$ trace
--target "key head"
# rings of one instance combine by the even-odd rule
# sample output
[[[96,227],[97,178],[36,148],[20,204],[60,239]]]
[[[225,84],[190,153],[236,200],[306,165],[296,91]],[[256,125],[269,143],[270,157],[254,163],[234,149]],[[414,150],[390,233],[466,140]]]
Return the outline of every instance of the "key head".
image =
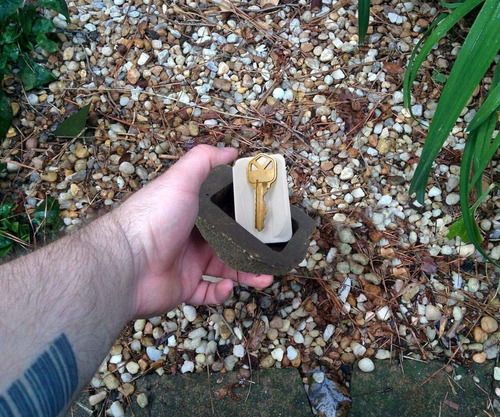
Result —
[[[257,188],[257,184],[265,184],[267,189],[276,179],[276,164],[275,160],[271,157],[262,153],[260,153],[253,158],[249,163],[247,167],[247,180],[251,183],[253,188]]]

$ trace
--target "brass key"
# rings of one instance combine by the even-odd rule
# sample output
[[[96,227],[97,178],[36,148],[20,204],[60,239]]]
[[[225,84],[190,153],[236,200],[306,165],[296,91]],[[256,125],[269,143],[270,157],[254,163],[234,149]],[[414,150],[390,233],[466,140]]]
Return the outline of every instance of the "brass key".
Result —
[[[264,196],[270,187],[276,180],[276,161],[271,157],[262,153],[260,153],[250,161],[247,167],[247,178],[256,192],[255,219],[255,227],[259,232],[263,229],[267,211],[264,199]]]

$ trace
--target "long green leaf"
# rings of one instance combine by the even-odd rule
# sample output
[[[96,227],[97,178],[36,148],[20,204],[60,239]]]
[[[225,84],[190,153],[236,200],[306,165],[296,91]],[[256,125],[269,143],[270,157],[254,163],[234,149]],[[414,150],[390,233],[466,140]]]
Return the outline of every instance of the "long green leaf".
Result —
[[[477,225],[474,218],[475,209],[471,210],[469,208],[469,197],[462,198],[462,191],[461,194],[460,205],[462,212],[462,216],[464,223],[465,229],[470,240],[478,251],[489,261],[500,269],[500,265],[495,261],[484,251],[480,245],[480,241],[477,235]],[[476,146],[476,134],[471,134],[468,139],[463,153],[460,177],[460,189],[467,189],[469,181],[469,176],[472,165],[472,160],[475,144]],[[478,206],[493,188],[500,186],[500,184],[493,183],[478,200],[473,208]]]
[[[410,194],[416,192],[418,201],[423,204],[425,195],[425,190],[432,164],[465,105],[482,78],[491,64],[500,47],[500,36],[498,36],[498,29],[500,25],[500,2],[496,0],[486,0],[473,25],[467,37],[452,69],[439,101],[421,156],[410,187]],[[461,9],[458,7],[452,14]]]
[[[459,21],[473,9],[485,0],[469,0],[464,3],[461,3],[452,13],[439,15],[431,24],[414,49],[410,57],[407,70],[405,74],[404,85],[404,104],[407,109],[411,111],[411,88],[416,78],[419,69],[436,43],[445,36],[448,31]]]
[[[480,124],[477,129],[478,131],[478,140],[481,146],[476,146],[474,152],[474,176],[470,184],[470,189],[475,186],[477,190],[478,196],[482,193],[481,189],[482,179],[482,175],[484,170],[500,146],[500,134],[497,134],[492,143],[490,142],[497,124],[497,118],[496,114],[490,114],[487,120]],[[500,65],[497,65],[492,81],[491,89],[493,89],[500,84]]]
[[[490,91],[487,97],[481,106],[481,107],[472,120],[469,124],[467,130],[471,131],[475,129],[489,117],[493,112],[497,112],[499,108],[500,104],[500,84]]]
[[[362,44],[366,36],[369,24],[370,10],[370,0],[358,0],[358,7],[359,29],[359,44]]]
[[[454,9],[458,7],[463,1],[464,0],[460,0],[454,3],[452,2],[446,2],[442,0],[439,0],[439,2],[441,5],[442,6],[450,9]]]
[[[420,51],[421,45],[425,43],[427,39],[431,36],[435,28],[442,20],[449,15],[444,13],[436,17],[429,27],[424,33],[414,48],[408,61],[407,70],[405,71],[405,75],[403,83],[404,103],[405,108],[407,108],[414,119],[416,119],[411,108],[411,89],[412,85],[415,80],[418,70],[425,59],[427,54],[424,51]],[[430,47],[429,52],[433,45],[429,43]],[[441,37],[445,35],[445,31]]]

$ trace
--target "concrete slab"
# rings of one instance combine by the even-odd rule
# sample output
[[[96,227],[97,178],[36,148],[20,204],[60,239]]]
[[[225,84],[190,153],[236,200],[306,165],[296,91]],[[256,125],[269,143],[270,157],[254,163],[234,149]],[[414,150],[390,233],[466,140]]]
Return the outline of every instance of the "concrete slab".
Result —
[[[480,365],[474,364],[469,370],[462,367],[455,368],[455,374],[448,374],[444,370],[440,371],[443,366],[443,362],[435,362],[423,363],[405,359],[401,367],[398,363],[386,361],[375,361],[375,371],[368,373],[362,373],[356,366],[351,383],[352,407],[348,417],[406,417],[453,416],[468,417],[493,415],[488,407],[488,397],[493,391],[493,363]],[[472,380],[475,375],[479,383]],[[460,375],[458,380],[453,376]],[[439,372],[435,376],[431,377],[435,372]]]
[[[186,374],[173,376],[169,375],[159,376],[155,374],[142,377],[135,382],[136,391],[129,399],[130,406],[126,409],[125,416],[144,417],[162,417],[166,416],[187,417],[205,417],[209,416],[228,417],[232,416],[245,417],[313,417],[312,411],[299,373],[296,369],[275,369],[253,372],[253,384],[248,382],[239,387],[237,372],[211,374],[209,382],[207,374]],[[81,407],[88,407],[88,395],[84,394],[79,401],[82,406],[75,404],[66,416],[87,417],[90,415]],[[142,392],[146,393],[150,404],[145,408],[140,408],[136,401],[137,395]],[[111,404],[112,398],[106,401],[107,408]]]

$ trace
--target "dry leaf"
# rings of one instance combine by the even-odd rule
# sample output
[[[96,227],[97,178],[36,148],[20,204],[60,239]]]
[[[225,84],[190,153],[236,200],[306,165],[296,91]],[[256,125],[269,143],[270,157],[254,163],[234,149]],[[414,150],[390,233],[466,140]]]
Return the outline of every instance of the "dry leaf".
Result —
[[[437,272],[438,268],[437,264],[434,261],[431,257],[424,257],[422,260],[422,264],[420,268],[423,272],[430,274],[434,274]]]
[[[400,66],[396,64],[390,62],[386,62],[385,64],[384,62],[384,68],[386,72],[392,75],[396,75],[404,73],[404,69]]]

